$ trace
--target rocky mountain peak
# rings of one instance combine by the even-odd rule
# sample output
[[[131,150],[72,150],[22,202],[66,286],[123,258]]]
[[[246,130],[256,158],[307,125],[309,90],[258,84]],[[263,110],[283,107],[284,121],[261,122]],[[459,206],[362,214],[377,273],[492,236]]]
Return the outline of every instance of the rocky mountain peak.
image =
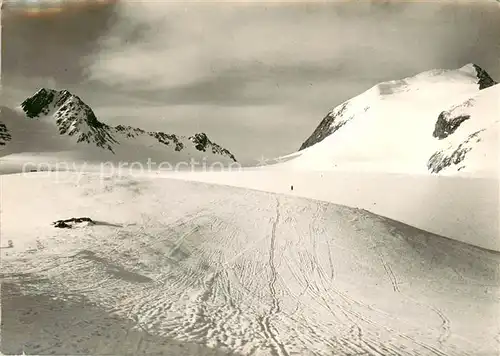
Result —
[[[194,135],[189,137],[189,140],[193,142],[197,150],[204,152],[209,148],[210,148],[213,154],[217,154],[227,156],[237,163],[237,161],[233,154],[228,150],[211,141],[205,133],[197,133]]]
[[[29,118],[36,118],[42,116],[52,116],[55,121],[61,135],[65,134],[77,137],[77,142],[82,142],[93,143],[99,147],[112,151],[113,144],[117,143],[111,132],[110,127],[99,121],[90,107],[81,100],[78,96],[74,95],[67,90],[57,91],[52,89],[42,88],[32,96],[26,99],[20,106]]]
[[[236,162],[236,158],[226,149],[212,142],[205,133],[198,133],[190,137],[179,136],[162,132],[146,131],[142,129],[129,126],[119,125],[115,127],[106,124],[98,120],[92,109],[77,96],[66,90],[59,91],[42,87],[33,95],[22,102],[21,107],[26,116],[31,119],[39,119],[50,123],[54,122],[60,134],[76,137],[77,143],[85,142],[115,153],[114,148],[128,140],[153,140],[154,144],[171,147],[178,152],[189,146],[193,146],[199,151],[204,152],[208,151],[216,155],[225,156]],[[7,126],[0,122],[0,146],[4,146],[12,139]],[[150,142],[147,146],[152,147]]]
[[[51,105],[54,101],[57,91],[45,88],[41,88],[32,96],[28,98],[22,102],[21,106],[23,110],[29,118],[33,118],[37,117],[41,115],[46,115],[49,113]]]
[[[488,73],[483,69],[479,66],[475,64],[472,65],[476,71],[478,79],[479,89],[482,90],[490,87],[494,85],[498,84],[498,82],[494,81]]]

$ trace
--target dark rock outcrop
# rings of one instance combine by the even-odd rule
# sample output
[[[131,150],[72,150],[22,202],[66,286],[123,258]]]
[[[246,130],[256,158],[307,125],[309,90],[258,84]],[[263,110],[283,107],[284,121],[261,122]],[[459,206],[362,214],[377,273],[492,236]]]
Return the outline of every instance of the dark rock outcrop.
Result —
[[[205,133],[198,133],[188,138],[194,143],[196,149],[205,153],[207,149],[211,149],[212,154],[218,154],[227,156],[231,158],[235,162],[237,162],[236,158],[231,152],[215,143],[211,141]]]
[[[201,151],[206,151],[206,149],[210,142],[206,134],[202,133],[198,133],[189,138],[191,139],[191,140],[195,145],[196,149],[200,150]]]
[[[31,97],[22,102],[21,106],[25,113],[27,117],[32,118],[38,117],[40,115],[47,115],[50,110],[50,105],[54,100],[57,91],[42,88]]]
[[[370,108],[369,104],[362,109],[355,112],[350,112],[348,115],[347,110],[350,105],[350,101],[348,101],[338,106],[325,117],[314,131],[310,137],[300,146],[299,151],[303,150],[320,142],[337,131],[341,128],[346,124],[352,120],[359,114],[366,113]]]
[[[173,143],[175,146],[175,151],[181,151],[184,147],[184,145],[175,134],[168,134],[161,132],[148,132],[147,134],[153,137],[161,143],[165,145],[170,145],[168,144]]]
[[[146,131],[142,130],[142,129],[129,126],[119,125],[114,127],[115,130],[120,133],[125,135],[128,138],[133,138],[137,137],[146,133]]]
[[[449,118],[446,112],[441,112],[435,125],[435,129],[433,133],[433,136],[439,139],[443,139],[454,133],[463,122],[470,119],[470,115],[460,115],[455,117]]]
[[[451,109],[441,112],[436,122],[434,131],[432,136],[439,139],[443,139],[449,136],[455,132],[460,126],[464,122],[471,119],[471,117],[468,113],[470,112],[469,108],[473,107],[475,103],[475,98],[471,98],[458,105],[452,107]]]
[[[438,173],[443,170],[453,165],[457,165],[463,162],[468,152],[470,152],[473,148],[471,144],[475,141],[476,142],[480,141],[479,135],[484,129],[473,133],[463,142],[454,149],[451,146],[448,150],[444,150],[434,153],[429,159],[427,164],[428,170],[432,173]]]
[[[335,132],[343,126],[348,121],[335,122],[337,118],[341,117],[345,112],[348,106],[348,102],[346,102],[341,105],[339,109],[334,112],[332,112],[325,117],[314,131],[310,137],[300,146],[299,151],[307,148],[323,140],[330,135]]]
[[[498,82],[494,81],[486,71],[474,63],[473,66],[477,73],[479,88],[481,90],[488,88],[494,85],[498,84]]]
[[[54,227],[59,228],[72,228],[76,224],[85,223],[85,222],[91,225],[95,225],[95,222],[91,219],[87,217],[83,217],[81,218],[73,218],[61,220],[57,220],[57,221],[53,223]]]

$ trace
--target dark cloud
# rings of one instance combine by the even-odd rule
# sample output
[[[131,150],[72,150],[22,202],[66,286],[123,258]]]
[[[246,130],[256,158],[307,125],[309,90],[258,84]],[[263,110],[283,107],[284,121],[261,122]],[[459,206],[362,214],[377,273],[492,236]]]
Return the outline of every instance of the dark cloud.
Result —
[[[98,39],[105,34],[116,19],[115,14],[116,3],[107,4],[66,9],[59,13],[29,16],[19,11],[14,12],[8,8],[2,10],[2,79],[4,86],[15,81],[32,78],[52,78],[61,83],[70,84],[76,84],[82,81],[86,74],[86,69],[90,56],[99,50]]]

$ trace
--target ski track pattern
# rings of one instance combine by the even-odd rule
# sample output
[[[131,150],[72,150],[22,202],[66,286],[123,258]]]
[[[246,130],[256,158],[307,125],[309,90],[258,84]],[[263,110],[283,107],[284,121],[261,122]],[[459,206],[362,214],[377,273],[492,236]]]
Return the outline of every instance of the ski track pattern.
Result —
[[[51,282],[50,288],[59,290],[67,297],[82,295],[115,313],[133,320],[136,327],[148,333],[173,338],[180,341],[190,341],[243,355],[291,356],[296,355],[370,355],[374,356],[467,355],[459,347],[449,348],[448,343],[460,341],[446,312],[418,297],[407,295],[398,278],[395,263],[368,233],[366,240],[374,246],[348,245],[353,236],[341,235],[343,230],[332,225],[328,206],[320,202],[296,204],[288,198],[266,195],[267,202],[252,207],[245,204],[246,194],[236,199],[215,202],[226,207],[216,213],[201,209],[183,218],[164,223],[150,221],[150,228],[129,226],[99,237],[100,245],[95,247],[96,227],[87,228],[75,243],[70,243],[66,254],[46,254],[47,247],[33,260],[26,252],[3,263],[2,277],[6,278],[22,264],[23,271],[48,278]],[[367,298],[359,299],[349,288],[350,280],[345,266],[347,261],[354,268],[376,268],[388,283],[385,292],[437,315],[441,323],[426,326],[412,325],[410,318],[398,318],[382,307],[366,303]],[[366,219],[363,213],[340,211],[350,219],[351,235],[360,230]],[[372,251],[372,261],[356,261],[356,251],[364,248]],[[82,258],[81,251],[91,251],[101,259]],[[431,336],[421,335],[410,330],[431,329]],[[123,277],[130,275],[150,279],[144,282]]]

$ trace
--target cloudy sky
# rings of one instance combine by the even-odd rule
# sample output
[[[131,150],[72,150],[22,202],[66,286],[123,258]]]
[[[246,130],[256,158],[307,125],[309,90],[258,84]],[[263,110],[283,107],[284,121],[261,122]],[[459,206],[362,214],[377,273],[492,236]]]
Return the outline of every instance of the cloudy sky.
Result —
[[[50,15],[27,16],[4,11],[2,15],[2,78],[5,101],[9,104],[17,103],[42,86],[69,89],[90,105],[101,120],[113,124],[123,123],[148,129],[185,134],[202,131],[230,150],[244,163],[251,163],[262,155],[270,157],[294,152],[310,134],[325,114],[335,106],[381,81],[401,78],[434,68],[458,68],[470,62],[483,66],[495,79],[500,79],[500,4],[493,2],[438,2],[344,1],[313,3],[225,2],[187,3],[152,1],[125,1],[90,7],[81,6]]]

